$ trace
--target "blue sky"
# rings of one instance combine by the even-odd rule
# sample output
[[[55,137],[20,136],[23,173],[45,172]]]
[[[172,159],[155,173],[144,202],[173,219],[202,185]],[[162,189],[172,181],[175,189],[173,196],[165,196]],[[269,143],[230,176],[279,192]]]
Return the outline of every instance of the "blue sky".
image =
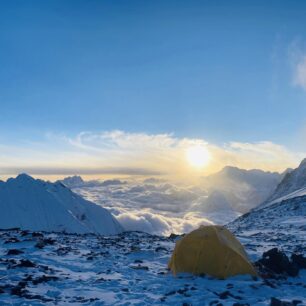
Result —
[[[165,134],[172,133],[177,137],[199,138],[217,145],[232,142],[253,143],[267,141],[284,146],[293,151],[306,150],[306,67],[304,63],[306,52],[306,4],[302,1],[88,1],[22,1],[0,1],[0,140],[4,145],[14,145],[20,142],[34,143],[46,140],[45,135],[50,133],[73,136],[83,131],[97,132],[119,130],[129,133]]]

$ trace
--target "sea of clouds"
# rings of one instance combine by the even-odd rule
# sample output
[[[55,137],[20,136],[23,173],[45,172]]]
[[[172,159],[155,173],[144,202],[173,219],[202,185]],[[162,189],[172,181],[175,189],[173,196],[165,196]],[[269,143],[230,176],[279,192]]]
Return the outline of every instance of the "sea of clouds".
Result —
[[[159,235],[168,235],[172,233],[183,233],[188,232],[202,224],[223,224],[229,222],[241,214],[232,210],[229,206],[226,200],[220,193],[216,192],[208,194],[206,190],[198,186],[191,186],[180,184],[176,184],[161,180],[152,178],[141,180],[112,180],[101,182],[94,182],[73,188],[74,191],[80,194],[85,198],[103,206],[109,210],[118,220],[126,230],[141,231]]]

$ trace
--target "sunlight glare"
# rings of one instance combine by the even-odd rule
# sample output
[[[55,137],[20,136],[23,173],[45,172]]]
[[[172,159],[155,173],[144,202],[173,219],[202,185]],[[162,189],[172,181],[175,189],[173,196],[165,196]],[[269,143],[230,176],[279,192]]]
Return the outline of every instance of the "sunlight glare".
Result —
[[[202,168],[208,164],[211,158],[210,153],[206,147],[202,145],[197,145],[195,146],[189,147],[186,152],[186,157],[189,164],[193,167],[198,168]]]

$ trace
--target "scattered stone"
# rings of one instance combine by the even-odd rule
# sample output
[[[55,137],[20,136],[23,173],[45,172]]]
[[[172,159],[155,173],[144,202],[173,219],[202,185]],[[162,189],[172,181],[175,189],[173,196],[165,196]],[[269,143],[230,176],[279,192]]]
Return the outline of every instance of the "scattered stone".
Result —
[[[41,240],[39,241],[35,244],[35,246],[36,248],[43,249],[45,246],[44,242]]]
[[[45,236],[41,233],[37,232],[32,232],[32,237],[43,237]]]
[[[25,253],[21,250],[17,249],[10,249],[7,251],[7,255],[11,256],[12,255],[19,255]]]
[[[299,270],[298,266],[289,260],[289,259],[284,252],[281,252],[278,248],[274,248],[264,253],[263,254],[262,258],[255,263],[255,264],[259,269],[262,274],[267,276],[268,277],[272,276],[273,278],[273,273],[280,274],[286,274],[290,276],[297,276],[299,271]],[[271,276],[271,273],[267,275],[264,273],[268,271],[269,272],[273,272]]]
[[[291,260],[293,264],[297,265],[299,269],[306,269],[306,257],[305,257],[301,254],[295,254],[295,253],[291,255]]]
[[[177,238],[181,236],[173,233],[172,232],[169,236],[169,239],[175,240]]]
[[[225,291],[220,293],[214,292],[219,298],[223,300],[224,299],[228,299],[226,298],[231,297],[239,300],[243,299],[239,296],[236,296],[231,293],[231,292],[227,290]]]
[[[159,252],[163,251],[164,252],[168,252],[168,250],[164,247],[160,247],[160,246],[156,248],[155,251],[155,252]]]
[[[270,306],[297,306],[297,305],[302,303],[301,301],[297,300],[293,300],[292,302],[284,301],[278,299],[274,297],[272,297],[270,301]]]
[[[20,281],[16,286],[11,289],[11,295],[22,296],[25,292],[25,288],[27,284],[25,281]]]
[[[22,230],[21,233],[22,238],[23,237],[28,235],[29,233],[30,232],[26,230]]]
[[[148,271],[150,269],[146,266],[142,266],[139,264],[137,265],[135,265],[129,266],[133,269],[140,270],[144,270]]]
[[[19,263],[15,265],[17,266],[14,267],[24,267],[29,268],[36,267],[36,264],[31,261],[27,259],[21,259]]]
[[[29,292],[25,292],[23,295],[24,298],[34,300],[39,300],[46,303],[47,302],[49,302],[54,301],[52,299],[48,298],[42,296],[37,294],[33,295],[28,293]]]
[[[165,296],[168,296],[176,294],[176,291],[171,291],[167,293],[166,292]]]
[[[3,243],[5,244],[12,243],[16,243],[20,242],[20,240],[14,237],[13,237],[9,239],[8,239]]]
[[[35,285],[42,283],[48,282],[51,281],[57,281],[59,278],[55,276],[41,275],[43,276],[37,277],[38,278],[32,280],[32,283]]]

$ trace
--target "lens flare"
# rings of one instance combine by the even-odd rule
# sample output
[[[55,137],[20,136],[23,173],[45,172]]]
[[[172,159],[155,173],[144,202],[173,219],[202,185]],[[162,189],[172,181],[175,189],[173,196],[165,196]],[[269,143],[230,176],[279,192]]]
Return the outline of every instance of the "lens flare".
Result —
[[[186,158],[189,164],[193,167],[198,169],[207,166],[211,158],[210,154],[208,150],[205,146],[201,145],[197,145],[195,146],[189,147],[186,151]]]

